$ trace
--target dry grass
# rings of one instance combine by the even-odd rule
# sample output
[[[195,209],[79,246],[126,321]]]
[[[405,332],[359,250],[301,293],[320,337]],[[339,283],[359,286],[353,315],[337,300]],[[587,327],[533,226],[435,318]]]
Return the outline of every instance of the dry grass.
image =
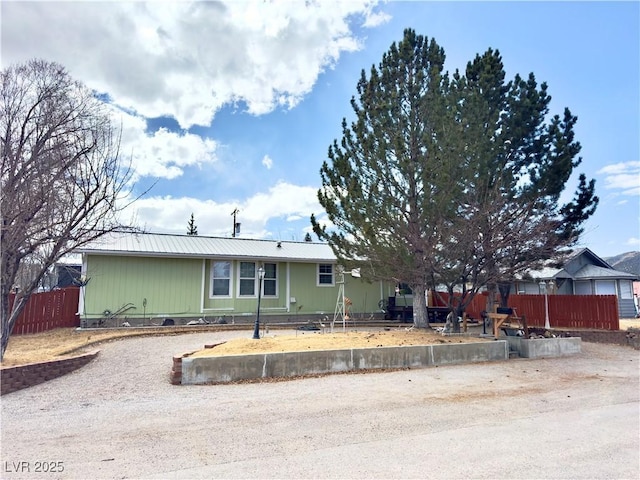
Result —
[[[85,348],[95,344],[125,337],[167,334],[177,334],[177,330],[173,330],[163,326],[163,330],[157,329],[125,329],[114,331],[78,331],[73,328],[62,328],[36,334],[11,336],[1,365],[5,367],[52,360],[74,355]]]
[[[234,339],[194,353],[190,356],[217,356],[238,354],[269,353],[291,351],[322,350],[334,350],[354,348],[365,348],[395,346],[424,345],[443,343],[465,343],[485,341],[477,337],[459,336],[443,336],[439,334],[423,330],[410,330],[402,328],[386,331],[367,332],[325,333],[319,333],[301,332],[296,335],[278,336],[277,334],[257,340],[242,338]]]
[[[259,341],[241,338],[229,341],[215,349],[207,349],[208,354],[216,349],[216,354],[253,353],[272,351],[317,349],[330,349],[351,347],[405,345],[467,341],[476,340],[468,337],[444,337],[423,331],[407,331],[404,327],[386,332],[366,332],[339,334],[324,334],[312,332],[300,332],[293,336],[278,335],[277,331]],[[156,329],[145,328],[141,329],[131,328],[106,331],[78,331],[72,328],[57,329],[37,334],[11,336],[2,364],[3,367],[54,360],[74,355],[93,345],[122,338],[136,336],[173,335],[198,332],[197,329],[163,327]]]
[[[620,319],[619,324],[620,331],[621,330],[625,331],[631,328],[640,328],[640,318],[636,318],[634,319]]]
[[[339,338],[338,334],[325,334],[306,332],[289,337],[274,335],[255,341],[248,339],[237,339],[212,349],[206,349],[207,354],[227,354],[252,352],[263,351],[280,351],[298,349],[332,349],[337,348],[400,345],[413,345],[417,342],[427,344],[478,340],[471,337],[445,337],[422,331],[408,331],[401,328],[385,332],[378,332],[373,336],[366,337],[372,333],[348,334],[343,338]],[[58,329],[38,334],[11,336],[2,364],[3,367],[53,360],[76,354],[85,348],[95,344],[125,337],[147,335],[174,335],[184,333],[194,333],[196,329],[187,331],[182,328],[163,327],[156,329],[128,329],[104,331],[77,331],[72,328]],[[620,319],[620,329],[640,328],[640,319]]]

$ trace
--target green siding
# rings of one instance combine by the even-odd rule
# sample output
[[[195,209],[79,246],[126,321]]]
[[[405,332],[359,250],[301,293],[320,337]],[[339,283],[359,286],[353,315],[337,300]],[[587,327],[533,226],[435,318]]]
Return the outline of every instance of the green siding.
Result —
[[[163,316],[184,317],[240,315],[254,315],[257,311],[257,281],[255,296],[238,297],[238,260],[232,260],[231,298],[211,297],[212,260],[178,258],[90,255],[86,257],[87,267],[87,276],[91,279],[86,289],[85,300],[85,318],[101,318],[105,309],[114,312],[131,302],[135,308],[123,313],[122,317],[143,317],[143,299],[147,299],[146,318]],[[322,286],[317,285],[317,264],[278,262],[277,267],[277,297],[262,296],[261,301],[261,315],[287,315],[291,317],[322,314],[333,318],[340,285]],[[357,279],[345,274],[345,294],[352,302],[350,309],[353,314],[364,316],[379,311],[378,303],[381,298],[379,282],[370,283],[363,279]],[[290,303],[290,298],[295,298],[295,303]]]
[[[146,316],[199,316],[201,307],[202,260],[196,259],[125,257],[90,255],[87,259],[87,276],[90,280],[85,293],[85,316],[91,318],[102,317],[105,310],[115,312],[131,302],[135,308],[126,311],[122,316],[133,317],[142,317],[144,312],[143,299],[147,299]]]
[[[291,312],[300,314],[309,313],[315,313],[334,314],[340,286],[336,283],[332,286],[318,286],[317,281],[317,264],[291,264],[291,296],[296,298],[296,303],[291,305]],[[380,283],[376,281],[371,283],[362,278],[354,278],[345,273],[345,296],[353,302],[350,310],[354,313],[373,313],[379,310],[378,305],[380,298]],[[338,276],[334,273],[334,282],[338,281]]]
[[[296,303],[291,305],[291,312],[298,314],[320,313],[333,314],[336,305],[337,295],[339,290],[337,285],[331,286],[317,286],[317,264],[303,264],[291,263],[290,274],[291,286],[290,295],[296,299]]]

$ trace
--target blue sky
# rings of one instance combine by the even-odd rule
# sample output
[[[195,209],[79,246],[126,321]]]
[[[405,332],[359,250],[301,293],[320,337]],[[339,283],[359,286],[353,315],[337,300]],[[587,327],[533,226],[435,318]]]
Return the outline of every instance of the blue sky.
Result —
[[[566,105],[579,118],[575,135],[581,143],[583,162],[566,188],[572,194],[579,171],[596,180],[599,209],[587,224],[580,244],[604,257],[640,249],[640,8],[639,2],[487,2],[261,1],[225,2],[2,2],[2,67],[37,56],[64,64],[73,76],[110,98],[114,116],[123,127],[123,151],[131,158],[138,192],[153,184],[153,188],[125,216],[152,232],[184,233],[193,211],[200,235],[229,236],[232,230],[231,212],[238,207],[242,237],[301,240],[310,229],[309,218],[312,213],[322,219],[323,212],[315,197],[320,184],[319,170],[333,140],[340,137],[342,119],[353,114],[349,103],[362,69],[369,70],[408,27],[435,40],[446,50],[446,70],[464,69],[467,62],[488,48],[499,49],[509,78],[534,72],[539,82],[547,81],[552,98],[551,113],[561,114]]]

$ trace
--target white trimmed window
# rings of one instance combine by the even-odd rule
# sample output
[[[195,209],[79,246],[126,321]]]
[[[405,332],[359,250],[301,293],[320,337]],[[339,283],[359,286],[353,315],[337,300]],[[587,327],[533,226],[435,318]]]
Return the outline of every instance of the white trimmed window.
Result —
[[[239,262],[239,275],[238,296],[256,296],[256,289],[257,271],[255,262]]]
[[[317,277],[317,282],[318,286],[334,286],[334,273],[332,264],[318,264]]]
[[[265,273],[263,280],[262,295],[268,297],[278,297],[277,270],[277,264],[273,263],[265,263],[263,268]]]
[[[231,261],[214,261],[212,266],[211,283],[211,297],[230,297],[231,273]]]
[[[596,295],[617,295],[615,280],[596,280],[595,284],[596,288]]]
[[[629,299],[633,298],[633,289],[632,282],[628,280],[620,280],[620,298],[623,299]]]

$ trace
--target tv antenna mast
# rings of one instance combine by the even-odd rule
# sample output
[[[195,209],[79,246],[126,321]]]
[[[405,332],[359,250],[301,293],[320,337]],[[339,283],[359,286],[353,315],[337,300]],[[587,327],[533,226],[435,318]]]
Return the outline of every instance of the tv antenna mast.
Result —
[[[236,207],[231,214],[233,217],[233,222],[232,237],[235,237],[240,234],[240,228],[241,224],[240,223],[236,221],[239,211]]]

